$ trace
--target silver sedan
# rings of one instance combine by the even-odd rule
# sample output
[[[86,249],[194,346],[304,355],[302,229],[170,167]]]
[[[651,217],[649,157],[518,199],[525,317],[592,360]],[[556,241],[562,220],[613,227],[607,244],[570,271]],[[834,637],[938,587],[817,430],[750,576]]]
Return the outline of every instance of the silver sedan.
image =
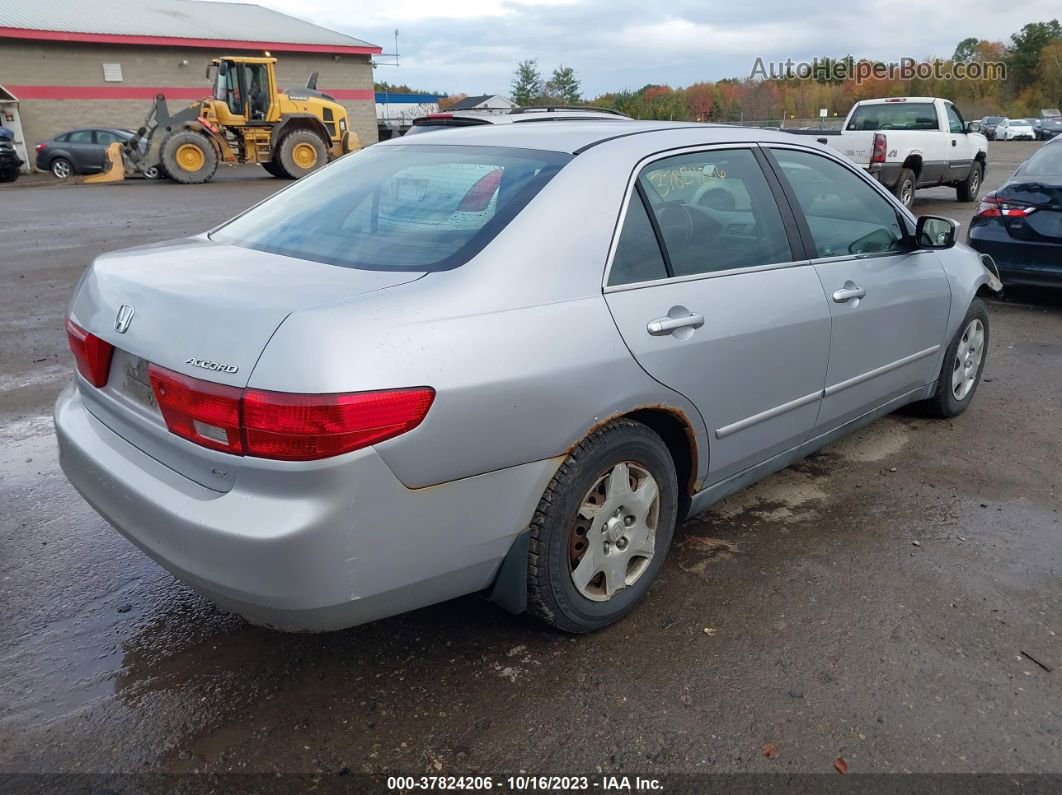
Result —
[[[257,623],[290,630],[333,630],[477,591],[573,633],[603,628],[633,609],[654,582],[679,520],[885,414],[912,402],[934,417],[955,417],[972,402],[984,364],[990,324],[981,296],[1000,287],[991,263],[955,241],[955,224],[943,218],[915,218],[875,181],[827,148],[783,132],[652,122],[566,122],[476,127],[398,139],[349,155],[204,235],[101,256],[89,267],[70,304],[67,329],[78,371],[54,409],[62,468],[87,501],[145,553],[211,599]]]

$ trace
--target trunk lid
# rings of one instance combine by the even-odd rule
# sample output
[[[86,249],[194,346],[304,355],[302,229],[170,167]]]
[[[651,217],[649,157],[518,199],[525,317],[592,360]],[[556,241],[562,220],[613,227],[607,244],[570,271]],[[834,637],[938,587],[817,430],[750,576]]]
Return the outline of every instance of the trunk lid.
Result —
[[[1034,206],[1037,210],[1024,217],[1004,219],[1004,225],[1008,233],[1016,239],[1043,242],[1062,242],[1062,180],[1055,178],[1040,180],[1030,179],[1009,183],[995,192],[999,199]]]
[[[86,406],[102,422],[138,448],[199,484],[224,492],[233,486],[243,458],[209,450],[169,433],[154,400],[145,370],[150,362],[198,379],[244,388],[261,353],[277,328],[291,312],[420,279],[422,272],[368,271],[303,260],[213,242],[204,236],[131,249],[100,256],[82,278],[71,305],[71,317],[80,326],[115,346],[108,384],[100,390],[81,383]],[[133,307],[126,331],[117,331],[118,315],[123,306]]]

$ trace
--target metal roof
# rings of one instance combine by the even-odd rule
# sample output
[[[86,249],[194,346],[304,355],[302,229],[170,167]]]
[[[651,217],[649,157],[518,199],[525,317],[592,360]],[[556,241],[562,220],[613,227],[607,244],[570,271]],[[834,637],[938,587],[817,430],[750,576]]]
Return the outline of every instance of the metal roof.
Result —
[[[258,5],[230,2],[203,2],[199,0],[107,0],[103,5],[79,0],[0,0],[0,37],[119,42],[125,37],[137,39],[131,43],[170,43],[174,39],[192,42],[246,42],[250,44],[287,43],[304,45],[323,52],[333,48],[368,48],[378,53],[380,48],[364,41]],[[58,35],[31,35],[38,32],[54,33]]]

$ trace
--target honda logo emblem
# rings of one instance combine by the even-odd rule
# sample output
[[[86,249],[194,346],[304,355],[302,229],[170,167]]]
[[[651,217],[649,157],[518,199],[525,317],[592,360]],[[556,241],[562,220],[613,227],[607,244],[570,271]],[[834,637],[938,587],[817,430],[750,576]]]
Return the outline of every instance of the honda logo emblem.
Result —
[[[129,326],[134,315],[135,311],[134,306],[127,304],[123,304],[118,311],[115,321],[115,329],[120,333],[125,333]]]

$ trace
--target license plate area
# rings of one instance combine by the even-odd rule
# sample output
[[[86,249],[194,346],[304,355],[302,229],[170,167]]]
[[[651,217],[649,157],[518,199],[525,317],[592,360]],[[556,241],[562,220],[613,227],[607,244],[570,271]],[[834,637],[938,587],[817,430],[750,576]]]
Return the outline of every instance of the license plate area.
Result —
[[[138,357],[127,355],[123,370],[123,380],[121,388],[126,395],[146,409],[154,412],[158,412],[158,407],[148,374],[149,361]]]

